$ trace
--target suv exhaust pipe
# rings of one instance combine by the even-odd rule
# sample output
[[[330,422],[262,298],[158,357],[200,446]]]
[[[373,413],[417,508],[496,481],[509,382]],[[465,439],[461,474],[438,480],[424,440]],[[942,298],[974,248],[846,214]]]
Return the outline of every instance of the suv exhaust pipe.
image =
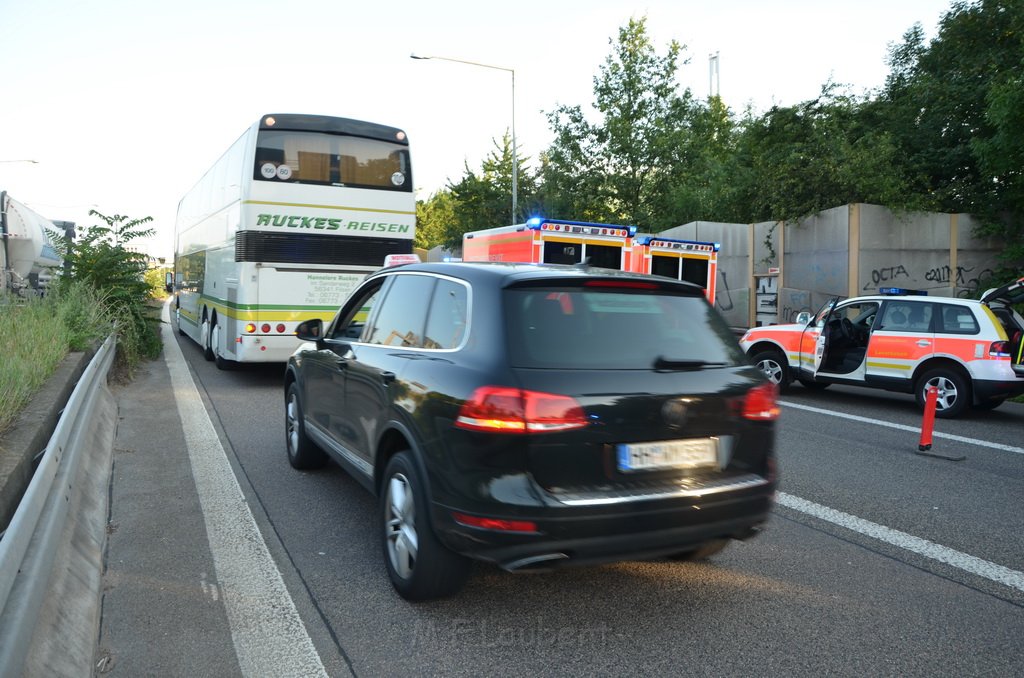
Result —
[[[542,571],[547,569],[546,564],[556,561],[566,560],[570,557],[564,553],[551,553],[532,556],[513,561],[502,565],[502,569],[510,572],[533,571]]]

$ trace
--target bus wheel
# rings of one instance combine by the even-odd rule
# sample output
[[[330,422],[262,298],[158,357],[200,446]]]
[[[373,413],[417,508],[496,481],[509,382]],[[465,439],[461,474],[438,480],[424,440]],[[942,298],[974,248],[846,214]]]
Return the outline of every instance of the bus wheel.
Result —
[[[210,361],[214,360],[214,355],[211,344],[211,324],[208,317],[204,316],[201,329],[201,344],[203,347],[203,353],[205,360]]]
[[[221,330],[218,324],[214,321],[210,334],[211,338],[210,341],[216,367],[221,370],[229,370],[233,369],[236,362],[223,357],[221,353]]]

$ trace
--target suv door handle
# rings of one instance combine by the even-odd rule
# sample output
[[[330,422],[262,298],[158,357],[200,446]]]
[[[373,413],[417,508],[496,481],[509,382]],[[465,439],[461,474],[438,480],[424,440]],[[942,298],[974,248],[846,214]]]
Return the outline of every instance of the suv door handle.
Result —
[[[920,347],[926,347],[931,345],[931,341],[922,339],[916,342],[916,344]]]
[[[395,381],[396,376],[395,373],[389,371],[385,371],[380,374],[382,381],[385,385],[388,385]]]

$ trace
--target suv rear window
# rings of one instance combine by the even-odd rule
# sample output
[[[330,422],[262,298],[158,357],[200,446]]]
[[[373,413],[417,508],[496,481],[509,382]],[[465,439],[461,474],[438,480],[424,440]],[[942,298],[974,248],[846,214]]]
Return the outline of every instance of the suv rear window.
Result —
[[[663,291],[564,287],[510,288],[505,291],[505,311],[512,366],[528,368],[605,369],[651,369],[657,357],[677,361],[699,361],[729,365],[745,364],[745,359],[732,332],[703,296],[676,295]]]
[[[978,334],[980,330],[978,323],[970,309],[963,306],[955,306],[942,304],[941,307],[941,312],[939,316],[941,325],[938,331],[942,333],[953,334]]]

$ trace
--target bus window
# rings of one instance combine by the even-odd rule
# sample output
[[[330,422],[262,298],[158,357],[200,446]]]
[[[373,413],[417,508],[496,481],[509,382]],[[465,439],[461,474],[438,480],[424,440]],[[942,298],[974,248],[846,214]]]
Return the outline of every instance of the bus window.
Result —
[[[255,180],[371,188],[408,192],[412,191],[408,150],[405,146],[386,141],[335,134],[278,130],[261,130],[257,141],[256,162],[253,175]]]

